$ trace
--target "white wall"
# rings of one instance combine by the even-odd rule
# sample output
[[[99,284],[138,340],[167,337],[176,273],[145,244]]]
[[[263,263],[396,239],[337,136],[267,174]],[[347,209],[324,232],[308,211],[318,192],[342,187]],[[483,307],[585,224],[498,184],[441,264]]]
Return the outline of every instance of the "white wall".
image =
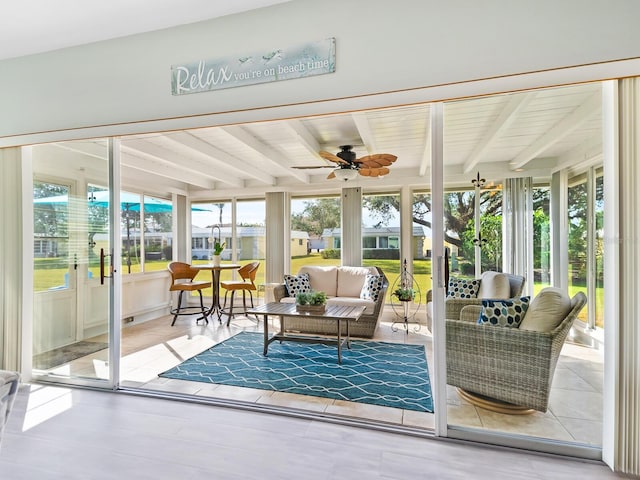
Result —
[[[19,134],[130,122],[336,98],[396,90],[640,56],[640,29],[636,28],[640,12],[640,2],[633,0],[539,0],[535,2],[506,0],[322,0],[298,0],[262,9],[180,27],[0,62],[0,147],[32,140],[9,137]],[[321,76],[175,97],[170,94],[170,68],[172,64],[251,53],[268,48],[283,48],[328,37],[337,37],[336,73]],[[121,132],[124,127],[117,125],[106,130],[109,135]]]

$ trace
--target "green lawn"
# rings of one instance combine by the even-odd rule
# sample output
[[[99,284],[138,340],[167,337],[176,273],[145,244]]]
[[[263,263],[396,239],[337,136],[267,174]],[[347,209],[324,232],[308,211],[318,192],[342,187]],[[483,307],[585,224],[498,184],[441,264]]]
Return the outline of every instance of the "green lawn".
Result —
[[[68,270],[64,268],[51,268],[58,266],[50,259],[35,259],[36,270],[34,272],[34,290],[38,292],[65,285],[64,275]],[[414,260],[414,278],[419,287],[423,304],[425,303],[426,293],[431,287],[431,260]],[[323,259],[320,253],[314,252],[308,255],[291,258],[291,272],[295,273],[304,265],[340,265],[340,259]],[[381,260],[365,259],[362,263],[366,266],[379,266],[385,273],[391,287],[400,275],[401,265],[398,260]],[[602,287],[596,289],[596,325],[603,328],[603,303],[604,292]],[[145,261],[145,271],[151,271],[165,270],[168,264],[166,260]],[[260,285],[264,283],[264,260],[257,273],[256,284]],[[577,291],[583,291],[586,295],[586,287],[576,286],[571,286],[569,290],[572,297]],[[228,280],[232,278],[233,271],[223,270],[221,280]],[[96,265],[89,268],[94,278],[98,278],[100,268]],[[131,267],[131,273],[137,273],[141,272],[141,266],[137,263],[133,263]],[[538,293],[545,285],[537,283],[534,286],[534,295]],[[579,318],[585,322],[587,318],[587,309],[585,308]],[[200,272],[199,278],[210,279],[208,272]],[[208,260],[193,260],[193,264],[206,264]],[[213,292],[209,289],[204,291],[205,296],[211,296]],[[387,293],[387,302],[390,302],[390,287]],[[254,260],[242,260],[241,265]],[[123,264],[123,271],[127,272],[127,266]]]

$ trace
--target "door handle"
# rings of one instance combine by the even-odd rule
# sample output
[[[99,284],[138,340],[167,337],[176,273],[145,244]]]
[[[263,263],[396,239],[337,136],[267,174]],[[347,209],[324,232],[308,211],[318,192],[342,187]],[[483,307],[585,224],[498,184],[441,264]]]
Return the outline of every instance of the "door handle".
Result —
[[[436,258],[436,262],[437,270],[436,268],[437,282],[438,288],[444,288],[443,276],[443,260],[444,260],[443,256],[439,256]]]
[[[113,277],[113,265],[111,261],[109,267],[110,274],[105,276],[105,257],[111,257],[112,260],[112,254],[105,254],[104,248],[100,248],[100,284],[104,286],[104,279]]]

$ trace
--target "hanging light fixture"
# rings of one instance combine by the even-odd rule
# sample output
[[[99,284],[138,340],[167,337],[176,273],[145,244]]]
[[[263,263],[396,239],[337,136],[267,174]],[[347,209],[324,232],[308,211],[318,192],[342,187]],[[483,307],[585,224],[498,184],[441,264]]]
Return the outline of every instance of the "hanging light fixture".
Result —
[[[341,180],[346,181],[355,179],[358,175],[358,171],[354,169],[346,168],[339,168],[334,171],[334,173],[335,177]]]

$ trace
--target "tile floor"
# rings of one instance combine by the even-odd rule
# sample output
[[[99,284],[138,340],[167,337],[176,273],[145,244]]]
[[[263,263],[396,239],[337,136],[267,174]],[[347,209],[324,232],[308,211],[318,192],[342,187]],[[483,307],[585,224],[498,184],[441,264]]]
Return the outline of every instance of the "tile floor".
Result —
[[[220,398],[370,420],[428,430],[434,427],[434,414],[301,395],[161,378],[158,374],[243,330],[250,331],[261,331],[261,326],[249,318],[235,318],[230,327],[213,322],[208,325],[197,325],[189,317],[181,317],[173,328],[169,316],[126,327],[123,331],[121,383],[123,387],[180,393],[204,397]],[[555,374],[549,410],[545,413],[517,416],[494,413],[474,406],[459,397],[454,388],[448,387],[448,418],[451,425],[474,427],[489,430],[571,442],[581,445],[600,446],[602,433],[602,391],[603,365],[601,351],[567,342],[563,350]],[[424,326],[419,332],[392,331],[392,312],[385,312],[374,340],[422,344],[426,347],[428,363],[432,365],[432,336]],[[106,375],[105,351],[76,361],[55,370],[63,374],[85,375],[93,378]]]

